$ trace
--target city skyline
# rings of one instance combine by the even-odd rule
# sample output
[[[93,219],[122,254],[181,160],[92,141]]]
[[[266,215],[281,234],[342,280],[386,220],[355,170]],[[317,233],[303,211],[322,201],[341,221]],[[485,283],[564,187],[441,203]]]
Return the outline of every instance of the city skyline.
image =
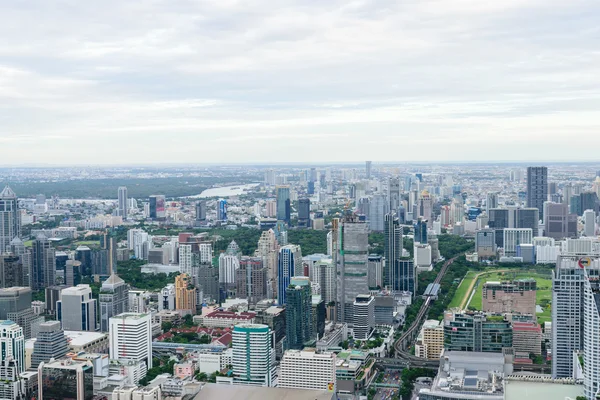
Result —
[[[585,0],[548,4],[538,0],[481,3],[473,0],[450,2],[432,0],[412,4],[382,0],[374,3],[329,1],[308,3],[291,0],[274,5],[270,2],[220,2],[172,4],[141,2],[129,6],[120,2],[75,4],[62,14],[52,3],[36,2],[26,7],[14,2],[0,5],[1,32],[7,43],[2,49],[0,111],[4,129],[0,136],[5,164],[48,163],[66,159],[73,164],[169,163],[228,162],[217,148],[227,149],[227,158],[239,162],[258,161],[257,150],[276,161],[290,161],[407,160],[562,160],[593,159],[600,140],[595,114],[600,98],[594,66],[598,63],[596,23],[600,8],[596,2]],[[70,151],[75,142],[79,151]]]

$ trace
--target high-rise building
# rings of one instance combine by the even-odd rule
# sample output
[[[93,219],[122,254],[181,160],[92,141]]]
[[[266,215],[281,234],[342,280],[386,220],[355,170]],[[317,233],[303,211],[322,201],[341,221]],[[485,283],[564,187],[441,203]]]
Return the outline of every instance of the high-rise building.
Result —
[[[377,288],[384,288],[383,280],[384,276],[383,269],[383,258],[379,255],[375,254],[371,254],[368,258],[368,280],[370,289]]]
[[[527,228],[532,229],[533,238],[539,236],[539,217],[540,211],[536,208],[517,208],[514,212],[514,228]]]
[[[336,260],[338,275],[338,283],[337,287],[339,312],[338,313],[338,320],[351,324],[354,322],[354,314],[353,307],[356,297],[361,294],[369,293],[367,272],[368,264],[368,224],[358,216],[347,210],[344,216],[336,230],[337,232],[337,238],[335,246],[336,254],[334,259]]]
[[[128,311],[129,307],[128,303],[129,293],[129,287],[123,280],[115,274],[112,274],[108,279],[103,282],[99,295],[100,317],[100,332],[108,332],[109,328],[109,319],[114,316]]]
[[[310,227],[310,198],[302,198],[298,200],[298,226],[306,228]]]
[[[232,343],[233,355],[232,364],[235,384],[272,387],[274,384],[276,369],[274,364],[275,360],[275,356],[273,334],[269,326],[260,324],[239,324],[234,326],[232,337]]]
[[[164,195],[151,195],[149,198],[149,218],[154,219],[161,220],[166,217],[166,211],[165,206],[166,200]]]
[[[540,216],[543,220],[543,210],[544,202],[548,201],[548,172],[547,167],[527,167],[527,207],[536,208],[540,211]]]
[[[512,257],[517,256],[518,246],[523,245],[532,245],[533,241],[533,234],[531,228],[508,228],[504,230],[504,256],[508,257]]]
[[[573,377],[573,353],[584,349],[584,329],[586,324],[594,323],[595,318],[585,312],[592,309],[584,304],[584,283],[588,280],[597,280],[600,275],[600,258],[577,255],[560,255],[557,260],[555,269],[553,270],[552,311],[552,378],[568,378]],[[593,366],[595,361],[590,360]]]
[[[21,218],[18,208],[18,200],[16,194],[10,187],[6,186],[0,193],[0,254],[10,251],[10,244],[13,239],[20,236]]]
[[[496,230],[490,228],[486,228],[480,230],[476,232],[475,241],[475,248],[477,253],[479,257],[484,258],[491,257],[496,255],[496,245],[495,236]]]
[[[395,279],[392,283],[393,290],[402,291],[406,291],[412,293],[413,297],[416,296],[417,288],[417,278],[416,267],[413,259],[407,258],[401,258],[396,261],[394,266],[395,270],[394,275]]]
[[[38,368],[38,395],[37,399],[42,400],[69,399],[86,400],[90,400],[94,398],[94,375],[92,361],[75,361],[71,359],[64,359],[40,364]]]
[[[196,288],[192,285],[191,278],[187,274],[183,273],[175,277],[175,304],[176,310],[189,314],[194,314],[196,310],[197,304]]]
[[[589,237],[593,237],[596,236],[596,213],[592,210],[586,210],[583,214],[584,219],[585,223],[584,228],[584,232],[585,236]]]
[[[456,313],[448,317],[444,322],[445,349],[451,351],[488,352],[497,353],[501,353],[503,349],[512,347],[513,340],[511,323],[505,317],[491,316],[480,313],[467,312],[465,313]]]
[[[384,246],[385,265],[384,276],[384,285],[391,290],[400,290],[392,287],[393,283],[397,281],[395,274],[397,261],[402,257],[403,243],[402,235],[403,231],[395,212],[393,211],[385,215]]]
[[[217,215],[217,221],[227,221],[227,200],[223,199],[221,199],[216,202],[217,207],[216,213]]]
[[[419,219],[415,222],[414,227],[414,243],[427,244],[428,242],[427,222],[421,219]]]
[[[14,322],[9,320],[0,320],[0,352],[1,360],[14,359],[16,362],[19,373],[25,372],[25,340],[23,332],[23,328],[18,325]]]
[[[55,252],[47,238],[43,235],[39,235],[32,243],[31,258],[31,286],[33,290],[42,290],[46,287],[55,285],[56,259]]]
[[[0,288],[5,288],[19,286],[19,287],[28,286],[28,282],[25,284],[23,265],[21,258],[11,253],[0,254]]]
[[[545,235],[554,239],[559,240],[566,238],[573,238],[577,237],[577,215],[568,212],[568,204],[562,203],[545,202],[544,205],[544,219]]]
[[[309,278],[301,276],[291,278],[291,283],[286,289],[286,328],[287,348],[300,350],[307,346],[316,339],[313,329],[312,318],[312,306],[311,287]]]
[[[235,281],[236,285],[236,296],[239,298],[246,298],[250,304],[255,304],[263,299],[267,298],[267,270],[263,265],[263,260],[259,257],[242,257],[240,261],[240,266],[236,273]]]
[[[122,217],[124,220],[127,219],[128,213],[128,208],[127,187],[122,186],[118,188],[118,215]]]
[[[110,359],[119,360],[132,360],[145,363],[148,370],[152,368],[152,326],[150,314],[134,313],[125,313],[112,317],[109,321],[109,340],[110,346],[109,351]]]
[[[371,178],[371,174],[372,162],[370,161],[366,161],[365,166],[365,176],[367,180]]]
[[[444,329],[442,323],[436,320],[428,320],[425,321],[416,341],[415,348],[415,354],[417,357],[431,359],[439,359],[444,347]]]
[[[486,203],[486,211],[489,216],[490,209],[498,208],[499,203],[498,198],[498,193],[489,193],[487,194]]]
[[[277,294],[278,304],[282,305],[286,304],[286,289],[290,284],[292,276],[300,276],[304,275],[302,260],[302,255],[300,246],[294,245],[287,245],[279,248],[278,267],[278,277]]]
[[[31,307],[32,299],[32,293],[30,288],[26,287],[11,287],[9,288],[0,289],[0,320],[10,320],[16,323],[23,328],[25,339],[30,339],[36,336],[39,331],[39,325],[44,321],[44,317],[37,316]]]
[[[168,310],[176,310],[176,290],[174,284],[167,284],[161,291],[159,298],[159,311]]]
[[[313,335],[317,340],[324,336],[326,320],[327,320],[327,311],[325,303],[320,295],[312,295],[311,303],[312,307],[312,329]]]
[[[376,231],[380,232],[384,230],[385,221],[384,220],[385,216],[389,211],[389,203],[384,195],[380,194],[375,194],[371,200],[369,206],[369,226],[372,231]]]
[[[206,202],[205,200],[201,200],[196,203],[195,207],[196,215],[196,221],[205,221],[206,219]]]
[[[222,288],[226,290],[230,290],[236,286],[236,272],[240,267],[240,260],[238,256],[231,254],[221,253],[219,257],[219,283]]]
[[[60,326],[60,321],[49,321],[41,324],[40,327],[40,331],[34,344],[34,348],[31,358],[31,364],[32,368],[36,368],[43,362],[47,363],[53,358],[57,360],[63,358],[69,350],[68,344],[68,340]]]
[[[423,221],[427,227],[431,228],[433,223],[433,199],[431,195],[427,190],[423,190],[420,194],[417,205],[418,209],[418,217],[422,217]]]
[[[584,269],[583,298],[583,349],[584,389],[586,398],[591,399],[595,399],[600,391],[600,354],[598,350],[600,346],[600,283],[597,269],[594,271]]]
[[[289,350],[285,352],[281,361],[280,370],[280,374],[278,378],[278,387],[283,388],[317,390],[335,392],[336,374],[336,357],[335,353],[318,353],[313,349],[308,349],[303,351],[295,350]]]
[[[96,316],[97,310],[97,305],[96,300],[92,296],[92,292],[90,286],[86,284],[81,284],[77,286],[66,288],[61,291],[61,299],[57,303],[57,317],[61,324],[63,330],[82,331],[94,331],[98,329]]]
[[[384,214],[391,211],[397,211],[401,203],[400,186],[400,177],[392,177],[388,179],[387,198],[387,209],[384,210]]]
[[[283,221],[289,225],[291,221],[291,209],[290,190],[290,186],[278,186],[276,189],[277,218],[277,220]]]
[[[331,259],[320,259],[314,266],[312,277],[312,282],[319,285],[320,289],[320,293],[326,305],[337,300],[336,293],[337,283],[335,265]],[[381,258],[379,255],[380,262],[381,264]]]
[[[373,296],[367,294],[357,295],[353,304],[354,317],[353,326],[353,337],[357,340],[367,340],[371,335],[371,333],[375,325],[375,300]]]

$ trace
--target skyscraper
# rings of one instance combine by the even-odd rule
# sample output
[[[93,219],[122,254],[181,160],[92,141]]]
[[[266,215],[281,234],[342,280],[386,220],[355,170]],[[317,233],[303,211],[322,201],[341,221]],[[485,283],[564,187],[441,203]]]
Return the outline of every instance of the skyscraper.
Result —
[[[427,222],[421,219],[419,219],[415,222],[414,227],[414,243],[426,244],[428,243],[427,226]]]
[[[232,364],[235,384],[270,387],[274,385],[274,381],[276,370],[274,363],[275,361],[275,355],[273,333],[268,325],[254,324],[239,324],[234,326],[232,337],[232,343],[233,355]]]
[[[151,195],[149,198],[149,218],[154,219],[160,220],[166,218],[165,201],[165,195]]]
[[[250,304],[256,304],[257,302],[267,298],[267,269],[263,265],[263,260],[259,257],[242,257],[240,261],[240,267],[236,271],[236,275],[235,279],[236,285],[236,296],[239,298],[246,298]]]
[[[23,332],[23,328],[18,325],[14,322],[9,320],[2,320],[0,323],[0,359],[2,360],[13,359],[17,361],[18,370],[20,374],[25,371],[25,340]]]
[[[289,225],[291,221],[291,214],[290,191],[290,186],[279,186],[276,188],[277,220],[283,221]]]
[[[577,215],[575,214],[569,213],[569,206],[565,203],[544,202],[544,218],[545,236],[550,237],[557,240],[561,240],[565,238],[572,238],[577,237]]]
[[[217,220],[220,221],[227,221],[227,200],[223,199],[221,199],[217,201]]]
[[[206,202],[205,200],[201,200],[196,203],[195,207],[196,213],[196,221],[205,221],[206,219]]]
[[[302,277],[293,277],[290,284],[286,289],[286,335],[288,348],[293,349],[300,350],[309,345],[314,339],[312,315],[312,301],[310,281],[308,277],[300,276]]]
[[[391,284],[391,289],[399,291],[407,291],[412,293],[413,297],[416,296],[417,286],[417,277],[415,265],[413,259],[409,258],[402,258],[397,260],[394,266],[395,270],[393,273],[395,280]]]
[[[127,219],[128,213],[128,208],[127,187],[122,186],[118,188],[118,215],[122,217],[124,220]]]
[[[34,349],[32,354],[31,363],[32,368],[37,368],[41,362],[49,362],[51,358],[58,359],[63,358],[69,350],[68,344],[68,340],[60,326],[60,321],[49,321],[41,324],[40,327],[40,331],[34,344]]]
[[[367,294],[357,295],[353,305],[354,310],[353,333],[354,338],[358,340],[366,340],[371,336],[371,332],[375,325],[375,300],[371,295]]]
[[[102,284],[99,296],[100,316],[100,332],[109,332],[109,319],[114,316],[128,311],[129,307],[128,303],[129,295],[129,287],[123,280],[115,274],[112,274]]]
[[[16,323],[23,328],[25,339],[30,339],[36,336],[39,329],[39,325],[44,321],[44,317],[35,315],[31,307],[32,297],[31,289],[27,287],[9,287],[11,288],[0,289],[0,320],[10,320]]]
[[[384,253],[386,261],[384,273],[384,285],[392,290],[399,290],[392,287],[392,283],[396,281],[395,276],[395,265],[398,259],[402,257],[403,242],[402,235],[402,227],[400,227],[398,218],[396,217],[396,213],[393,211],[385,215],[384,247]]]
[[[427,227],[431,228],[433,223],[433,199],[431,195],[427,190],[423,190],[420,195],[418,201],[418,216],[422,218],[426,224]]]
[[[372,162],[370,161],[366,161],[365,166],[365,173],[366,179],[370,179],[371,177],[371,172]]]
[[[400,190],[400,177],[393,177],[388,179],[388,210],[384,211],[387,213],[389,209],[389,211],[397,211],[401,201]]]
[[[369,293],[368,282],[368,235],[369,231],[367,223],[356,215],[347,210],[337,229],[338,237],[336,241],[335,248],[337,252],[335,259],[337,264],[338,278],[338,283],[337,287],[339,311],[338,320],[352,324],[354,320],[353,304],[356,298],[359,294]]]
[[[93,366],[90,361],[75,361],[72,359],[67,359],[46,363],[42,363],[38,368],[38,395],[37,399],[41,400],[68,399],[74,399],[91,400],[94,396],[94,390],[93,383],[94,377]]]
[[[20,231],[21,223],[20,214],[18,210],[18,200],[16,194],[10,187],[6,186],[0,193],[0,254],[10,251],[10,244],[13,239],[20,236]]]
[[[586,210],[583,215],[584,217],[585,224],[584,231],[585,236],[589,237],[593,237],[595,236],[596,228],[596,213],[592,210]]]
[[[548,199],[548,172],[547,167],[527,167],[527,207],[537,208],[540,212],[540,216],[543,220],[543,205]]]
[[[5,288],[17,286],[28,286],[28,282],[24,284],[24,273],[22,260],[17,256],[12,253],[7,253],[1,254],[0,252],[0,288]]]
[[[490,209],[497,208],[499,204],[498,199],[498,193],[489,193],[487,194],[486,203],[486,211],[489,216],[490,210]]]
[[[219,281],[220,287],[226,290],[229,290],[234,288],[236,284],[236,272],[240,267],[240,258],[236,255],[231,254],[221,253],[219,257]]]
[[[369,207],[369,226],[372,231],[376,231],[380,232],[384,230],[384,220],[385,216],[389,211],[389,204],[385,196],[381,194],[376,194],[378,195],[374,195],[370,202]]]
[[[194,288],[192,284],[191,279],[186,273],[182,273],[175,278],[175,305],[176,309],[181,311],[186,314],[194,314],[197,306],[196,288]]]
[[[282,305],[286,304],[286,290],[290,283],[293,276],[302,276],[303,272],[302,255],[300,246],[294,245],[287,245],[280,248],[278,260],[278,283],[277,292],[278,304]]]
[[[123,313],[110,318],[109,323],[109,338],[110,346],[109,350],[110,358],[116,360],[132,360],[145,362],[148,370],[152,368],[152,326],[150,314],[134,313]]]
[[[298,226],[306,228],[310,227],[310,198],[302,198],[298,200]]]
[[[33,290],[42,290],[46,287],[53,286],[55,282],[56,261],[55,252],[47,238],[43,235],[39,235],[32,243],[31,270],[31,286]]]
[[[600,347],[600,282],[598,279],[598,271],[583,271],[586,276],[584,280],[583,303],[583,349],[584,389],[586,398],[591,399],[596,398],[600,388],[600,353],[598,350]]]
[[[97,328],[97,322],[96,318],[97,308],[96,299],[92,299],[92,292],[90,286],[86,284],[82,284],[77,286],[64,289],[61,292],[61,299],[57,303],[57,317],[61,322],[62,330],[85,331],[95,331]]]

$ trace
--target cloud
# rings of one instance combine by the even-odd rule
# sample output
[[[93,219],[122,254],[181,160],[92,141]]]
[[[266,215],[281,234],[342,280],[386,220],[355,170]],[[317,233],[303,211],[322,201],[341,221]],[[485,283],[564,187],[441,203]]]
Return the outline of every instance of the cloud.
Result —
[[[371,0],[191,1],[141,0],[136,2],[68,0],[57,4],[34,0],[25,5],[18,2],[0,3],[0,140],[4,163],[69,161],[76,163],[198,162],[257,161],[337,161],[378,160],[561,159],[594,158],[600,139],[596,110],[600,107],[599,2],[588,0],[555,0],[551,7],[544,0],[508,0],[500,2],[469,0]]]

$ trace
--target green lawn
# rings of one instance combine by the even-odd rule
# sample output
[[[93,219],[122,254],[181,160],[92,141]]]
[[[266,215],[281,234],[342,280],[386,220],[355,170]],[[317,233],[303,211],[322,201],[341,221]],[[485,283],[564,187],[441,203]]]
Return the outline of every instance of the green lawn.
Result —
[[[520,271],[509,271],[511,272],[497,273],[493,272],[481,277],[476,285],[476,292],[468,306],[476,309],[481,310],[482,306],[482,289],[483,283],[491,281],[497,281],[530,278],[534,278],[537,283],[536,304],[541,304],[543,300],[551,301],[552,295],[552,281],[548,277],[538,275],[534,272]],[[544,309],[544,312],[538,314],[538,321],[541,325],[546,321],[551,321],[551,308],[549,306]]]
[[[461,282],[455,293],[455,294],[450,303],[448,308],[460,307],[462,301],[468,294],[468,290],[477,272],[472,271],[468,271],[465,277]]]
[[[96,240],[87,241],[83,240],[84,241],[76,241],[75,244],[79,246],[79,245],[86,246],[98,246],[100,245],[100,241]]]

